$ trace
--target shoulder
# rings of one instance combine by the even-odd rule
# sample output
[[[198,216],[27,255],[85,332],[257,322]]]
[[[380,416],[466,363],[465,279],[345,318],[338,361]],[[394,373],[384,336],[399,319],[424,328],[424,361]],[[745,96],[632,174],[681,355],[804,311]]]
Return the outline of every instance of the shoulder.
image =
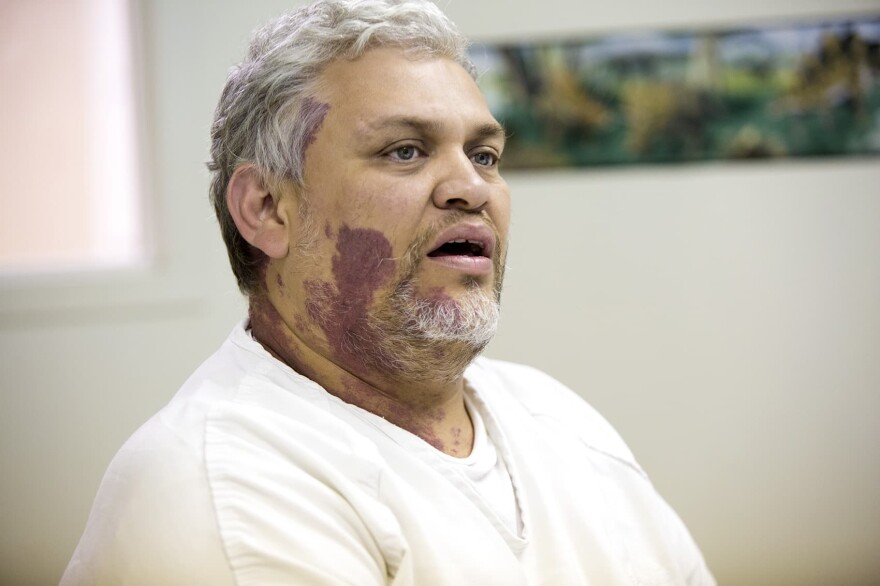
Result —
[[[100,486],[84,533],[65,574],[62,584],[144,584],[231,583],[231,575],[217,528],[198,435],[194,430],[174,428],[161,412],[145,424],[124,444],[111,463]]]
[[[209,413],[235,395],[243,380],[241,362],[249,358],[233,342],[235,331],[222,347],[195,371],[169,403],[140,427],[123,445],[111,462],[98,489],[84,533],[67,569],[62,584],[144,584],[229,583],[231,576],[215,518],[211,491],[205,463],[205,431]]]
[[[381,472],[375,452],[337,416],[326,391],[272,358],[243,331],[237,332],[191,376],[171,402],[133,434],[117,454],[104,477],[85,532],[61,584],[224,584],[236,582],[279,583],[294,576],[311,583],[305,573],[343,574],[351,579],[328,579],[328,583],[376,583],[384,559],[398,559],[402,555],[399,543],[387,538],[379,548],[372,538],[355,542],[346,531],[356,529],[359,536],[397,534],[374,502]],[[336,559],[332,566],[311,567],[312,560]],[[371,525],[363,519],[365,511],[380,519]]]
[[[474,361],[467,374],[468,379],[480,392],[500,395],[514,401],[534,419],[542,424],[561,427],[593,450],[618,460],[644,474],[627,445],[609,422],[581,396],[559,381],[541,370],[525,365],[481,357]],[[486,397],[490,402],[493,397]]]

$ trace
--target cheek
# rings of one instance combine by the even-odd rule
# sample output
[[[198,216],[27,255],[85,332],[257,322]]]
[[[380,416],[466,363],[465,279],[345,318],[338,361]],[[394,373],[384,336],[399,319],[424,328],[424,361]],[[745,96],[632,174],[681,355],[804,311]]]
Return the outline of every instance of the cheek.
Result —
[[[511,208],[509,196],[505,190],[502,194],[495,199],[496,203],[491,213],[490,211],[491,218],[500,235],[503,240],[507,240],[511,219]]]
[[[511,211],[511,198],[509,190],[506,183],[503,183],[498,186],[498,191],[494,198],[498,210],[499,216],[504,218],[505,225],[510,223],[509,222]]]
[[[338,202],[337,212],[346,214],[346,210],[357,209],[370,216],[372,209],[385,215],[390,211],[401,211],[416,204],[421,205],[430,200],[432,178],[425,172],[414,172],[403,174],[393,167],[388,169],[383,166],[376,168],[359,166],[351,176],[342,179],[339,183],[344,195]]]
[[[344,225],[340,228],[337,238],[337,254],[333,259],[333,272],[338,291],[348,296],[369,297],[378,288],[391,278],[395,269],[391,244],[384,234],[376,230],[353,228]]]
[[[306,310],[312,321],[323,330],[328,343],[338,358],[351,367],[359,368],[367,356],[360,355],[354,348],[361,348],[361,352],[380,347],[374,339],[375,333],[368,325],[369,312],[375,291],[390,281],[396,269],[396,263],[391,257],[391,245],[386,236],[377,230],[351,227],[343,224],[336,235],[336,252],[332,259],[332,281],[315,279],[304,282],[307,295]]]
[[[389,256],[400,256],[409,244],[412,237],[424,222],[427,204],[430,203],[430,192],[414,182],[393,182],[383,181],[364,184],[348,191],[346,197],[340,198],[328,216],[333,235],[341,234],[344,227],[368,229],[380,233],[387,242],[392,243],[393,251]]]

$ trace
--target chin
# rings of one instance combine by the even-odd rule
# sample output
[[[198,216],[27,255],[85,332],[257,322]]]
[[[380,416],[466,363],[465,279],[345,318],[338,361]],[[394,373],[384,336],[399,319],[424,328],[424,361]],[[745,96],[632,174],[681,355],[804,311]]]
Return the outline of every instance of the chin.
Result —
[[[438,290],[426,296],[418,295],[410,283],[403,283],[370,315],[368,328],[373,345],[368,352],[372,355],[386,358],[385,363],[373,365],[413,380],[439,380],[452,381],[461,376],[467,366],[485,347],[494,335],[498,325],[500,310],[494,291],[486,291],[483,286],[468,286],[459,295],[452,296]]]

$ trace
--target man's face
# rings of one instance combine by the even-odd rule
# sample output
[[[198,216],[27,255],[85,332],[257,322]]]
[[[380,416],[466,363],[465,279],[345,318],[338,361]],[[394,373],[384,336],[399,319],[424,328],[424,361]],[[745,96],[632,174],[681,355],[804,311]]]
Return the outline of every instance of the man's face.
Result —
[[[291,254],[266,275],[282,315],[323,338],[337,355],[349,353],[353,338],[376,337],[371,327],[398,320],[398,328],[431,327],[412,323],[425,316],[454,330],[458,321],[465,329],[482,327],[479,312],[495,308],[501,283],[509,219],[509,193],[496,165],[504,144],[503,131],[491,115],[473,79],[457,64],[446,58],[410,57],[396,49],[375,49],[354,61],[338,61],[327,68],[322,76],[316,101],[308,106],[327,111],[306,152],[304,176],[308,226],[291,224]]]

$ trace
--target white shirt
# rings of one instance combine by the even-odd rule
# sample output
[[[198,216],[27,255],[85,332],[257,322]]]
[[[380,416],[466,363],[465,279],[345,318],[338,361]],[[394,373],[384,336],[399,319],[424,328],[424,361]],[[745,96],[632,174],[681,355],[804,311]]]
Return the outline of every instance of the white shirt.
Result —
[[[484,500],[501,518],[510,531],[519,534],[521,530],[521,522],[511,479],[504,459],[498,456],[494,440],[487,433],[481,414],[466,394],[465,399],[466,409],[473,425],[474,440],[471,453],[466,458],[459,458],[437,451],[437,455],[453,468],[457,469],[462,478],[478,491]],[[375,416],[375,422],[378,427],[384,427],[385,434],[393,434],[400,445],[409,445],[411,449],[418,450],[424,440],[398,427],[379,416]]]
[[[469,408],[476,411],[509,477],[520,527],[513,525],[507,508],[489,500],[456,461],[370,413],[342,401],[272,357],[239,325],[221,349],[198,369],[168,405],[138,430],[114,458],[99,490],[86,530],[61,584],[206,584],[496,585],[715,584],[684,525],[658,495],[614,430],[588,405],[557,381],[531,368],[480,358],[466,372]]]

